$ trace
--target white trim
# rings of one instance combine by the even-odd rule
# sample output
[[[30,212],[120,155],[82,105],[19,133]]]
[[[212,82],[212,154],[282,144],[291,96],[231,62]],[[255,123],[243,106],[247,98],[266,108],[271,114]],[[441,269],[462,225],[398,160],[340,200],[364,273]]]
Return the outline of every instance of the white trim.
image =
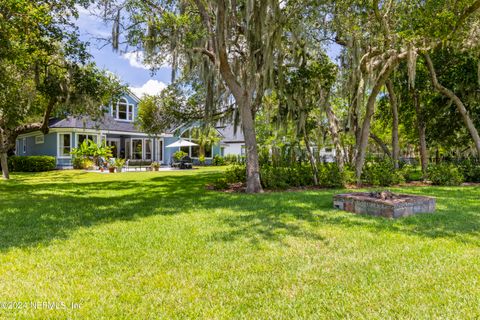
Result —
[[[70,152],[73,146],[72,145],[72,133],[70,132],[58,132],[57,135],[57,158],[60,159],[71,159],[72,157],[71,153],[69,156],[60,155],[60,136],[62,135],[69,134],[70,136]]]
[[[23,154],[26,154],[27,150],[27,148],[26,144],[27,138],[24,137],[22,141],[22,148]]]
[[[165,142],[164,138],[157,138],[156,148],[157,152],[156,151],[157,161],[159,162],[163,162],[164,160],[164,156],[165,156],[164,152],[165,146]],[[162,147],[160,149],[160,142]],[[161,154],[161,158],[160,156]]]
[[[109,135],[108,134],[122,135],[131,136],[142,136],[144,137],[149,135],[145,133],[134,132],[122,131],[115,131],[103,130],[102,129],[101,134]]]
[[[35,136],[35,144],[44,144],[45,140],[44,135],[39,135]]]
[[[128,90],[126,90],[128,94],[134,101],[138,103],[140,102],[140,98],[137,96],[131,91],[127,89]]]
[[[143,141],[142,150],[142,154],[143,160],[149,160],[153,161],[154,159],[154,146],[153,139],[149,138],[144,138]],[[147,159],[146,156],[146,142],[149,141],[150,141],[150,159]]]
[[[68,133],[75,132],[73,128],[53,128],[49,130],[49,134],[52,133],[64,133],[64,132]],[[16,138],[19,139],[37,136],[40,132],[40,130],[39,130],[28,133],[22,134],[21,134]]]
[[[102,129],[94,129],[72,128],[51,128],[49,133],[89,133],[105,135],[110,134],[122,135],[133,136],[148,136],[148,134],[140,132],[120,131],[114,131]],[[19,135],[17,139],[21,139],[25,137],[32,137],[38,135],[40,131],[34,131],[36,132],[27,133]],[[160,137],[174,137],[174,135],[169,133],[163,133],[157,136]]]
[[[116,103],[114,107],[112,103],[112,115],[114,119],[114,120],[124,122],[134,122],[135,118],[135,105],[130,103],[126,96],[122,96]],[[126,105],[126,119],[120,119],[119,116],[119,106],[120,102]],[[129,119],[130,109],[131,107],[131,119]],[[115,114],[113,114],[113,107],[115,111]]]
[[[149,160],[154,161],[155,156],[154,151],[154,139],[150,138],[128,138],[126,139],[125,140],[125,158],[127,159],[142,160]],[[139,140],[141,141],[142,149],[141,159],[134,159],[133,156],[133,140]],[[151,141],[151,148],[150,152],[151,154],[150,159],[147,159],[145,149],[146,151],[146,141]],[[127,144],[129,144],[129,154],[127,154]]]
[[[98,134],[92,134],[87,132],[83,133],[80,132],[75,134],[75,147],[78,147],[79,145],[79,135],[86,135],[88,140],[88,136],[96,136],[96,141],[97,142],[93,141],[98,144],[99,142],[99,137],[102,135]]]
[[[130,159],[139,160],[143,160],[144,149],[143,142],[143,138],[131,138],[130,141]],[[141,159],[135,159],[133,156],[134,153],[133,148],[133,140],[139,140],[141,141],[142,149]]]
[[[106,138],[106,144],[108,147],[108,143],[111,141],[116,143],[117,153],[118,154],[114,155],[116,159],[120,157],[121,145],[121,139],[119,138]]]

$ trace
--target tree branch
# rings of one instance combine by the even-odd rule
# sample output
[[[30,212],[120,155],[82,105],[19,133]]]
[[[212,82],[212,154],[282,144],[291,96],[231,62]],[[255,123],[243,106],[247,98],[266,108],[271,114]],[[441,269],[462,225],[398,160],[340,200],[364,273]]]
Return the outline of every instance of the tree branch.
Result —
[[[460,28],[463,23],[470,15],[474,13],[478,10],[480,9],[480,0],[476,0],[473,4],[464,11],[457,22],[454,29],[452,33],[454,33]]]
[[[430,74],[432,83],[435,89],[436,89],[442,94],[453,101],[455,104],[459,113],[460,113],[466,126],[469,131],[471,136],[474,141],[477,151],[477,152],[480,157],[480,137],[476,128],[468,113],[467,109],[459,97],[452,91],[445,87],[439,83],[433,63],[428,53],[424,53],[425,61]]]
[[[206,8],[203,3],[202,0],[194,0],[195,3],[199,11],[204,25],[209,35],[208,46],[208,50],[212,50],[213,52],[217,52],[214,36],[214,31],[211,22],[211,20]]]
[[[197,47],[192,49],[194,50],[192,51],[206,55],[214,65],[216,62],[216,58],[215,53],[205,48],[201,48]]]

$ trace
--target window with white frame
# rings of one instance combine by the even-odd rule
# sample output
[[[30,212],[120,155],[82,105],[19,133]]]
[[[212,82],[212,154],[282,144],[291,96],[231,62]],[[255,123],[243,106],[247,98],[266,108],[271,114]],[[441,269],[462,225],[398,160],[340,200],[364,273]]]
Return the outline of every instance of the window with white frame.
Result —
[[[132,138],[130,139],[126,139],[125,144],[125,154],[127,158],[135,160],[153,160],[153,140],[148,138]]]
[[[71,153],[71,134],[67,133],[62,133],[60,134],[59,135],[59,151],[58,153],[59,157],[69,157],[71,156],[70,151]]]
[[[24,137],[22,142],[23,150],[24,155],[26,153],[27,145],[26,147],[27,139],[25,138]]]
[[[94,142],[97,143],[97,135],[89,134],[77,134],[77,146],[81,145],[85,140],[89,140]]]
[[[198,158],[200,154],[200,146],[198,145],[196,146],[189,146],[181,147],[180,150],[188,154],[189,157],[194,158]],[[213,147],[214,146],[209,143],[208,143],[204,145],[204,154],[205,158],[212,158],[213,154]],[[191,130],[190,128],[189,130],[185,131],[181,136],[182,139],[196,143],[198,142],[197,139],[193,138],[192,139]]]
[[[163,139],[158,141],[158,159],[159,161],[163,161],[163,147],[164,143]]]
[[[128,103],[127,99],[123,98],[122,98],[113,106],[112,111],[112,115],[116,120],[133,121],[134,119],[134,105]]]
[[[144,159],[147,160],[152,160],[152,153],[153,155],[152,148],[152,140],[148,139],[145,139],[144,142]]]
[[[35,144],[43,144],[44,142],[44,135],[38,135],[40,136],[35,136]]]
[[[141,160],[143,156],[143,139],[132,139],[132,159],[139,160]]]

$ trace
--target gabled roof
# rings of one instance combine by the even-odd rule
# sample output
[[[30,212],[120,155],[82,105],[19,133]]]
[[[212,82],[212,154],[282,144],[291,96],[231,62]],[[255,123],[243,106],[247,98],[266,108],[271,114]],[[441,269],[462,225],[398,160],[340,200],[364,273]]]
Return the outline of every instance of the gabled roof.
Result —
[[[217,126],[216,128],[219,133],[223,136],[222,143],[240,143],[244,142],[244,138],[243,133],[240,127],[237,128],[235,133],[235,128],[233,124],[227,124],[223,126]]]
[[[132,97],[134,101],[138,103],[140,102],[140,98],[129,89],[126,89],[126,93],[131,97]]]

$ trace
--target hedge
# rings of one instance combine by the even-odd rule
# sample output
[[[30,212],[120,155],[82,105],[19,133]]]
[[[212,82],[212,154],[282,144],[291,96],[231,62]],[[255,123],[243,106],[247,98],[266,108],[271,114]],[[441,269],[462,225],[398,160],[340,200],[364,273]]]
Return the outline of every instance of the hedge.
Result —
[[[12,156],[8,158],[8,162],[9,170],[13,172],[38,172],[54,170],[56,167],[56,161],[55,157],[49,156]]]

